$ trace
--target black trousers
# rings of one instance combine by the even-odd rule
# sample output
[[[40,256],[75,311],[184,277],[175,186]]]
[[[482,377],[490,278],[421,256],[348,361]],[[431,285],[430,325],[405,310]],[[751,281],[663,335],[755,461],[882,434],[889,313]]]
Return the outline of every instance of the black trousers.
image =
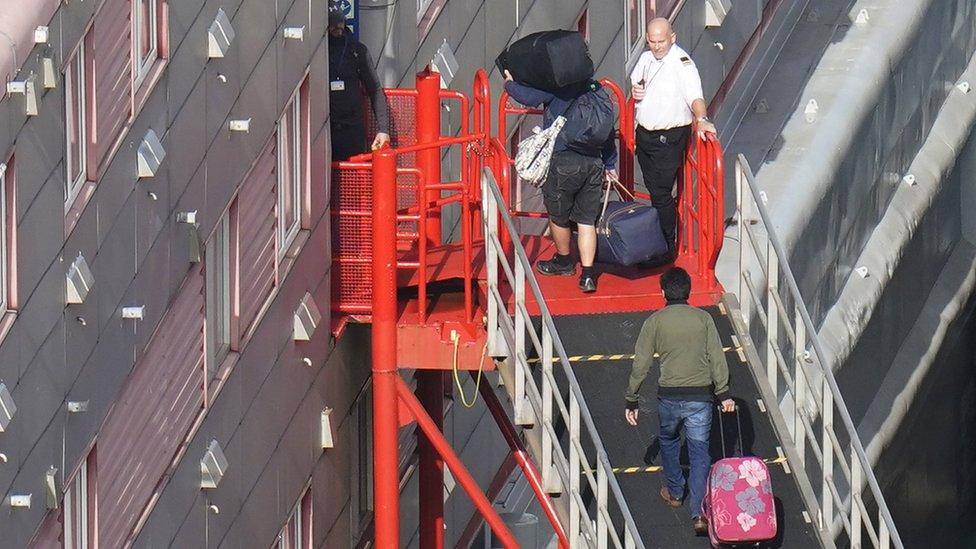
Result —
[[[658,214],[663,234],[670,249],[674,250],[676,239],[677,206],[673,193],[677,173],[683,163],[692,126],[682,126],[665,130],[649,131],[642,127],[637,127],[636,138],[636,155],[643,174],[644,181]]]
[[[331,127],[332,161],[343,161],[348,159],[352,156],[364,153],[368,150],[366,143],[366,130],[363,124],[335,122],[332,122]]]

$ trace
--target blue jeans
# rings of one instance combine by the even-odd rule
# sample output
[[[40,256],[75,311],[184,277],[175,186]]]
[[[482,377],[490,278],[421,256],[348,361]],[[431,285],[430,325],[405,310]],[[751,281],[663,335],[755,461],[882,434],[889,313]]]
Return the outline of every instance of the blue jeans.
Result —
[[[659,399],[658,405],[662,462],[668,489],[672,497],[680,498],[684,491],[684,479],[679,460],[681,443],[680,438],[680,428],[684,427],[690,465],[690,471],[688,479],[689,491],[688,502],[692,517],[700,516],[706,481],[711,462],[709,451],[709,437],[712,419],[713,403],[663,399]]]

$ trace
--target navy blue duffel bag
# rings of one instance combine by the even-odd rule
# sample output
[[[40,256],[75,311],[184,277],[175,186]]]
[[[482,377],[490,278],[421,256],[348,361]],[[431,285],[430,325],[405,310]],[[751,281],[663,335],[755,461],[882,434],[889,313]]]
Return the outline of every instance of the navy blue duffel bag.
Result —
[[[668,249],[659,221],[657,211],[652,205],[636,200],[628,202],[617,201],[609,202],[609,187],[604,195],[603,212],[596,226],[597,236],[597,261],[604,263],[611,263],[628,266],[647,261],[667,253]],[[620,185],[619,181],[613,184]]]

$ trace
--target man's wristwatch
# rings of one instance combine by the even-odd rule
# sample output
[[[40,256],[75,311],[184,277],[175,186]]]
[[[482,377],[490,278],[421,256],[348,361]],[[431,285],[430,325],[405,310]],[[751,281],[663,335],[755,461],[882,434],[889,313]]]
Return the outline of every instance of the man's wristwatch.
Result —
[[[706,122],[710,122],[710,119],[706,116],[702,116],[697,119],[698,123]]]

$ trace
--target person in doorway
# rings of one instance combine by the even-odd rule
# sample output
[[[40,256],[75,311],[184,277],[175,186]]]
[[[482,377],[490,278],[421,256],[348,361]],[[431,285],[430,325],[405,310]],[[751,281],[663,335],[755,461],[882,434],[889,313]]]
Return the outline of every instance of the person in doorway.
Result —
[[[386,98],[380,85],[367,47],[353,37],[347,28],[345,15],[337,4],[332,3],[329,8],[328,28],[329,43],[330,120],[332,136],[332,161],[341,161],[367,151],[367,139],[363,107],[365,91],[369,98],[378,131],[370,146],[371,150],[377,150],[390,142],[389,118]]]
[[[685,484],[679,460],[681,442],[680,431],[684,427],[690,465],[688,480],[688,501],[696,534],[707,534],[707,524],[701,510],[711,458],[709,451],[709,436],[712,419],[713,399],[721,398],[722,411],[735,411],[735,401],[728,397],[729,375],[721,342],[714,322],[708,313],[687,303],[691,288],[691,278],[682,268],[671,268],[662,275],[660,281],[667,306],[653,314],[644,322],[636,343],[635,355],[626,393],[625,420],[636,427],[639,414],[639,389],[648,375],[655,353],[659,356],[661,370],[658,387],[659,438],[666,483],[660,488],[660,495],[669,507],[681,507]]]
[[[649,50],[642,53],[631,74],[632,95],[636,102],[636,155],[643,174],[644,181],[658,214],[663,234],[669,247],[666,262],[671,262],[676,256],[676,235],[677,209],[674,194],[674,188],[677,171],[682,165],[693,123],[697,124],[698,131],[701,137],[706,133],[715,133],[715,127],[707,117],[707,106],[704,100],[699,72],[687,52],[675,44],[676,37],[669,21],[664,18],[655,18],[648,24],[646,38]]]
[[[600,214],[604,182],[616,178],[617,153],[612,132],[600,148],[583,152],[588,149],[568,142],[565,136],[581,133],[571,125],[581,123],[570,115],[555,142],[547,179],[542,187],[544,204],[548,214],[550,234],[557,251],[551,259],[539,261],[536,267],[539,274],[572,276],[576,273],[575,262],[571,254],[572,223],[576,224],[581,270],[579,286],[584,293],[595,293],[597,274],[594,268],[597,242],[595,225]],[[586,94],[602,92],[597,100],[609,100],[596,81],[587,81],[553,92],[539,90],[516,82],[509,71],[505,70],[505,89],[514,100],[528,107],[544,106],[544,126],[550,126],[557,116],[565,115],[571,106]]]

